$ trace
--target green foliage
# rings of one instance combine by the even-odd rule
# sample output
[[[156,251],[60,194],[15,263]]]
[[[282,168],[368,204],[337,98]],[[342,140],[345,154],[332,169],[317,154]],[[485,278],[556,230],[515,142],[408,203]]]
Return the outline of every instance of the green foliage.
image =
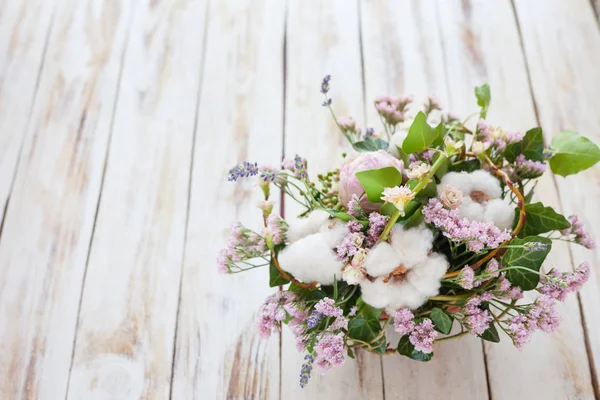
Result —
[[[406,168],[408,168],[410,164],[410,156],[403,151],[401,147],[397,146],[396,147],[399,153],[399,157],[401,161],[402,160],[405,167]]]
[[[504,154],[505,158],[511,163],[515,161],[518,155],[523,154],[526,159],[536,161],[544,161],[543,152],[544,148],[542,128],[536,127],[527,131],[522,141],[514,143],[510,143],[506,148]]]
[[[431,360],[433,356],[433,352],[428,354],[422,352],[415,349],[414,344],[410,343],[409,336],[405,334],[400,340],[398,344],[397,349],[398,353],[405,356],[417,361],[426,362]]]
[[[307,301],[317,301],[327,297],[327,293],[322,290],[314,288],[315,289],[309,289],[300,287],[293,283],[291,283],[288,289],[303,299]]]
[[[453,318],[446,314],[442,309],[438,308],[433,308],[430,317],[435,326],[436,330],[444,334],[449,334],[452,328]]]
[[[481,86],[475,87],[474,91],[477,99],[477,103],[481,108],[480,117],[485,119],[491,102],[491,95],[490,88],[488,84],[484,84]]]
[[[438,132],[433,128],[427,124],[426,120],[427,118],[423,112],[419,112],[411,125],[407,136],[403,142],[402,149],[406,154],[410,154],[424,151],[425,149],[435,141],[438,136]]]
[[[479,336],[484,340],[496,343],[500,342],[500,336],[498,331],[494,323],[491,323],[488,329],[485,332],[484,330],[483,334]]]
[[[273,259],[270,260],[269,271],[269,286],[272,287],[281,286],[285,285],[290,282],[290,281],[282,277],[279,273],[279,272],[275,266]]]
[[[423,198],[423,197],[428,198],[435,197],[437,193],[436,182],[432,181],[429,183],[422,189],[416,194],[416,197]],[[411,189],[414,189],[418,184],[420,182],[414,179],[410,179],[410,180],[406,182],[406,186]]]
[[[538,236],[530,236],[523,239],[515,238],[510,244],[516,246],[521,246],[527,243],[536,242],[540,242],[546,245],[546,250],[534,251],[529,251],[522,247],[514,248],[509,248],[504,255],[502,259],[502,265],[505,267],[523,267],[509,269],[506,273],[506,278],[513,284],[518,286],[524,291],[535,289],[539,282],[539,271],[548,253],[550,252],[552,243],[550,239]]]
[[[551,147],[553,154],[549,161],[551,169],[554,173],[565,177],[579,172],[589,168],[596,164],[600,159],[600,150],[596,144],[575,132],[565,130],[560,132],[552,138]]]
[[[381,331],[381,325],[378,318],[372,315],[368,314],[360,314],[355,317],[349,321],[348,326],[348,335],[353,338],[363,341],[368,342],[374,339],[378,336]]]
[[[389,144],[385,141],[381,139],[371,137],[367,137],[363,140],[352,144],[354,149],[359,152],[370,152],[377,151],[382,149],[384,150],[388,148]]]
[[[416,227],[420,225],[424,222],[424,217],[422,213],[422,208],[420,204],[419,204],[418,208],[411,214],[413,215],[406,215],[404,220],[398,221],[403,224],[405,228],[409,228]]]
[[[365,190],[365,192],[369,201],[374,203],[383,202],[381,198],[384,188],[398,186],[402,184],[402,174],[394,167],[391,166],[378,169],[367,170],[358,172],[355,175]]]
[[[480,169],[481,165],[480,161],[477,159],[471,159],[454,164],[450,164],[448,168],[448,172],[461,172],[463,171],[468,172],[472,172],[477,170]]]
[[[538,202],[539,203],[527,204],[525,206],[526,218],[525,223],[518,236],[521,238],[548,232],[555,230],[561,230],[569,228],[570,224],[564,216],[556,212],[550,207],[545,207],[542,203]],[[515,212],[517,216],[519,212],[518,207]]]

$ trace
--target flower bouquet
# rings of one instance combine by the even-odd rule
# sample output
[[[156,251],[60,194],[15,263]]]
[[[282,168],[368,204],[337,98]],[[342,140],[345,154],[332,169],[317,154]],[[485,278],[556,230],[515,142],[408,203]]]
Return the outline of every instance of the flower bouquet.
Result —
[[[267,298],[260,310],[258,329],[265,338],[286,323],[296,339],[298,350],[306,353],[299,384],[306,385],[314,364],[323,372],[342,364],[359,348],[379,354],[397,353],[422,362],[433,358],[433,343],[471,334],[492,342],[499,342],[503,331],[519,350],[535,331],[553,332],[560,321],[554,305],[582,287],[590,274],[588,262],[567,273],[542,267],[555,239],[595,247],[576,215],[567,218],[540,202],[532,202],[537,180],[544,172],[548,163],[553,172],[564,177],[588,169],[600,160],[600,149],[588,139],[568,130],[555,134],[549,147],[545,146],[541,128],[536,127],[523,134],[491,125],[485,120],[491,97],[487,84],[475,89],[479,121],[471,124],[443,111],[435,98],[430,98],[422,105],[415,104],[410,97],[379,97],[374,103],[384,129],[380,135],[369,129],[362,131],[351,117],[336,117],[330,96],[330,76],[325,77],[321,85],[324,104],[357,154],[346,156],[341,167],[311,179],[305,158],[298,156],[284,160],[281,169],[245,162],[233,168],[228,175],[231,182],[257,175],[265,199],[260,205],[265,226],[257,231],[235,223],[227,247],[219,254],[218,265],[223,272],[234,273],[265,266],[270,269],[270,286],[281,289]],[[303,213],[285,220],[275,213],[269,198],[273,186],[302,205]],[[385,338],[388,325],[401,335],[400,341],[391,343]],[[523,297],[529,290],[538,296],[531,296]]]

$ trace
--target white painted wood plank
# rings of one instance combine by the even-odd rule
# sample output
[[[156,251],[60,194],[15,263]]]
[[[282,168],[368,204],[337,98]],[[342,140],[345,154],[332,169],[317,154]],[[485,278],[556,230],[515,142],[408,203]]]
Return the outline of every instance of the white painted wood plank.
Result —
[[[184,244],[194,127],[201,68],[206,2],[202,0],[182,2],[155,2],[149,0],[137,3],[129,35],[102,193],[85,281],[68,395],[68,399],[146,398],[169,399],[176,322]]]
[[[576,130],[600,145],[600,119],[598,115],[600,84],[600,34],[597,21],[588,2],[583,0],[569,2],[553,1],[516,1],[516,9],[523,36],[524,46],[531,74],[533,91],[547,139],[562,129]],[[555,177],[564,211],[568,215],[572,213],[580,215],[587,229],[596,238],[596,243],[600,243],[600,215],[597,210],[600,197],[600,166],[596,165],[592,169],[567,178]],[[575,266],[585,260],[590,260],[592,273],[589,281],[580,293],[591,359],[594,365],[596,386],[600,378],[600,289],[600,251],[592,252],[574,244],[570,249]],[[574,343],[570,341],[564,345],[570,348]],[[600,388],[596,387],[596,396],[600,396]]]
[[[378,95],[394,95],[413,94],[417,102],[424,100],[427,95],[436,94],[443,105],[450,106],[452,96],[447,93],[448,83],[445,76],[443,52],[441,47],[439,26],[435,11],[436,3],[432,1],[394,1],[384,2],[368,0],[362,2],[362,23],[367,111],[368,121],[374,121],[377,130],[381,130],[378,115],[371,102]],[[443,398],[452,399],[477,398],[482,399],[487,397],[486,375],[481,342],[473,337],[458,341],[447,342],[436,346],[433,361],[426,363],[420,363],[398,355],[384,356],[383,361],[386,399],[400,398],[423,399],[437,398],[443,393]],[[399,337],[391,344],[396,345]]]
[[[285,150],[287,156],[300,155],[308,159],[309,172],[312,176],[339,167],[343,161],[341,152],[353,153],[352,149],[338,130],[327,109],[320,107],[324,96],[319,92],[321,80],[325,74],[331,74],[333,106],[338,116],[352,115],[359,121],[363,120],[363,97],[359,29],[358,1],[320,1],[313,0],[300,2],[289,2],[287,29],[287,63]],[[322,377],[316,370],[307,386],[301,390],[298,381],[304,355],[297,352],[293,336],[284,330],[282,346],[282,398],[299,399],[307,398],[348,399],[377,399],[383,397],[380,356],[362,352],[357,352],[357,360],[348,359],[343,366],[330,371]],[[293,202],[286,200],[285,209],[287,218],[294,218],[301,211]]]
[[[466,2],[438,2],[452,107],[463,116],[477,109],[472,87],[487,82],[491,85],[492,103],[488,119],[493,125],[501,125],[507,129],[524,131],[537,125],[531,96],[529,89],[525,64],[520,46],[518,32],[510,2],[504,1],[491,3],[481,0]],[[496,399],[533,398],[593,398],[592,389],[578,305],[575,297],[571,297],[558,308],[563,320],[561,328],[554,334],[537,333],[521,353],[514,348],[507,337],[503,335],[499,344],[485,343],[491,397]],[[537,189],[538,199],[560,211],[560,205],[551,174],[547,173],[540,181]],[[570,269],[567,247],[555,243],[553,251],[547,260],[544,268]],[[552,69],[552,64],[546,64],[546,68]]]
[[[8,1],[0,4],[0,162],[0,227],[3,220],[5,207],[9,197],[15,171],[36,90],[36,84],[39,75],[55,2],[42,0],[24,2]]]
[[[67,1],[62,2],[49,43],[47,57],[21,158],[0,244],[0,356],[0,397],[8,399],[57,399],[65,397],[83,277],[101,181],[130,10],[128,2]]]
[[[235,183],[227,182],[227,171],[237,163],[246,160],[275,165],[281,162],[283,111],[283,50],[285,3],[278,0],[261,1],[213,0],[209,6],[205,65],[202,80],[192,182],[190,210],[178,326],[173,387],[173,399],[270,399],[279,397],[279,342],[277,334],[266,340],[261,339],[256,326],[259,307],[272,289],[268,289],[268,270],[264,268],[236,275],[222,275],[217,272],[215,259],[219,250],[225,246],[231,225],[235,220],[258,230],[262,225],[260,211],[256,206],[261,196],[254,180]]]

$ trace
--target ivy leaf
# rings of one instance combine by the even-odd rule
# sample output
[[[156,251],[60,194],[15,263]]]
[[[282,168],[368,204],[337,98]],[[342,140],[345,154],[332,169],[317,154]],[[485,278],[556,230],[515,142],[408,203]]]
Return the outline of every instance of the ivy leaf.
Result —
[[[427,124],[425,115],[423,112],[419,112],[410,127],[407,135],[402,144],[402,149],[406,154],[410,154],[424,151],[428,146],[434,142],[438,135],[438,132],[433,128]]]
[[[396,147],[399,153],[399,157],[401,161],[402,159],[405,168],[408,168],[410,165],[410,156],[403,151],[401,147],[397,146]]]
[[[363,140],[352,144],[354,149],[359,152],[370,152],[377,151],[383,149],[388,149],[389,143],[381,139],[371,137],[367,137]]]
[[[506,278],[512,283],[518,286],[525,291],[535,289],[539,281],[538,273],[548,253],[550,252],[552,243],[550,239],[538,236],[530,236],[523,239],[517,238],[513,239],[510,245],[519,246],[533,242],[540,242],[546,245],[546,249],[538,251],[529,251],[522,247],[516,248],[509,248],[504,255],[502,259],[502,265],[505,267],[518,266],[523,268],[506,270]]]
[[[565,130],[560,132],[552,138],[551,147],[553,154],[549,161],[552,172],[565,177],[579,172],[589,168],[596,164],[600,159],[600,150],[596,144],[575,132]]]
[[[391,166],[378,169],[367,170],[358,172],[355,175],[365,190],[369,202],[378,203],[384,202],[381,198],[384,188],[393,187],[398,186],[402,184],[402,174],[394,167]]]
[[[544,148],[542,128],[536,127],[527,131],[522,141],[508,144],[506,147],[504,154],[505,158],[510,162],[514,162],[519,154],[523,154],[526,159],[534,161],[544,161],[543,152]]]
[[[373,348],[373,350],[375,353],[384,354],[386,353],[387,345],[387,341],[385,336],[383,336],[372,346],[377,346]]]
[[[526,218],[525,223],[518,236],[521,238],[557,230],[563,230],[569,228],[570,224],[564,216],[556,212],[550,207],[545,207],[542,203],[538,202],[539,203],[526,204],[525,208]],[[518,219],[518,207],[515,212]]]
[[[397,347],[397,350],[399,354],[406,356],[414,360],[419,361],[426,362],[431,360],[433,356],[433,353],[426,354],[422,352],[415,349],[414,344],[410,343],[409,336],[405,334],[400,340]]]
[[[269,286],[271,287],[282,286],[290,282],[290,281],[282,277],[279,273],[279,272],[275,266],[273,259],[271,257],[269,268]]]
[[[440,308],[433,308],[430,317],[435,326],[435,329],[444,334],[449,334],[452,328],[453,319],[448,315]]]
[[[366,315],[362,314],[355,317],[349,321],[348,326],[348,335],[353,338],[363,341],[368,342],[372,340],[380,333],[381,329],[381,325],[378,318],[371,315]]]
[[[483,334],[479,336],[484,340],[496,343],[500,342],[500,336],[494,324],[495,323],[491,323],[488,329],[482,333]]]
[[[404,227],[408,229],[409,228],[416,227],[420,225],[424,222],[424,217],[422,213],[422,208],[420,204],[418,209],[410,216],[406,219],[400,222],[402,222],[404,226]]]
[[[390,203],[385,203],[387,204],[382,205],[379,211],[379,213],[385,216],[391,216],[397,209],[394,205]]]
[[[442,147],[444,144],[444,137],[446,136],[447,130],[444,121],[441,121],[435,129],[437,133],[437,135],[436,139],[432,142],[432,147]],[[440,153],[435,153],[438,154]]]
[[[294,293],[300,297],[304,300],[309,301],[317,301],[327,297],[327,293],[319,289],[313,288],[315,289],[309,289],[300,287],[293,283],[291,283],[288,290]]]
[[[488,84],[484,84],[481,86],[475,87],[474,91],[477,99],[477,103],[481,108],[480,117],[485,120],[491,101],[491,95],[490,88]]]

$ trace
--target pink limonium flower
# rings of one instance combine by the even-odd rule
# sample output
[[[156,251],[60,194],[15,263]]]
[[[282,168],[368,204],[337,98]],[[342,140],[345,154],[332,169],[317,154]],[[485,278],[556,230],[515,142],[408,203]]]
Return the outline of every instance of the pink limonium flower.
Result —
[[[500,265],[497,259],[493,258],[487,264],[483,274],[478,278],[474,281],[473,286],[478,288],[483,283],[492,279],[499,276],[498,270]]]
[[[258,257],[263,256],[267,249],[264,238],[237,222],[232,226],[226,249],[220,251],[217,258],[217,263],[219,271],[223,273],[229,273],[238,272],[244,269],[236,264],[242,261]]]
[[[519,181],[523,179],[532,179],[541,176],[546,171],[547,167],[545,163],[540,161],[534,161],[526,159],[524,155],[522,154],[515,159],[514,165],[510,165],[502,169],[509,175],[511,180],[515,181],[515,180]]]
[[[553,269],[545,276],[541,276],[541,285],[538,289],[541,293],[545,294],[559,301],[563,302],[567,294],[579,291],[588,279],[590,274],[590,267],[588,262],[584,262],[573,272],[569,273],[561,273],[560,271]]]
[[[351,116],[343,116],[338,118],[338,124],[341,130],[345,131],[346,132],[356,133],[358,130],[356,122]]]
[[[324,373],[333,368],[344,364],[347,352],[345,345],[344,339],[342,334],[336,334],[329,332],[325,332],[320,335],[314,348],[316,353],[315,363],[321,370]]]
[[[419,324],[415,326],[413,330],[410,334],[409,339],[410,343],[414,345],[416,350],[420,351],[424,353],[428,354],[433,352],[432,346],[438,334],[434,329],[434,324],[428,317]]]
[[[412,96],[406,96],[396,97],[394,96],[380,96],[375,99],[375,107],[381,117],[390,125],[395,125],[406,120],[407,107],[412,101]]]
[[[326,297],[321,300],[315,305],[314,309],[325,316],[334,317],[341,317],[343,314],[343,310],[335,305],[335,301],[330,298]]]
[[[276,331],[280,330],[282,322],[286,320],[290,315],[294,318],[290,321],[292,325],[299,325],[306,319],[307,315],[303,308],[299,304],[300,299],[293,293],[288,291],[281,291],[273,294],[268,297],[260,309],[260,316],[258,322],[259,332],[263,338],[268,338],[274,330]]]
[[[466,267],[462,268],[457,277],[457,283],[463,288],[469,290],[473,288],[474,286],[474,280],[475,276],[474,271],[470,266],[464,266]]]
[[[560,323],[560,318],[557,312],[554,308],[556,302],[553,298],[547,295],[540,295],[531,307],[528,313],[528,317],[537,328],[547,333],[555,332]]]
[[[515,300],[523,299],[523,293],[519,286],[513,286],[506,278],[503,272],[498,279],[496,287],[495,295],[500,298]]]
[[[573,215],[569,217],[570,224],[571,222],[571,227],[561,232],[563,236],[568,236],[573,235],[575,242],[591,250],[595,250],[595,243],[589,234],[585,230],[583,224],[580,219],[577,215]]]
[[[406,335],[412,332],[415,328],[414,317],[413,313],[407,308],[401,308],[396,311],[394,315],[394,330],[402,336]]]
[[[284,219],[277,215],[271,214],[267,219],[267,229],[270,235],[270,237],[274,245],[278,245],[284,243],[286,238],[286,233],[288,228],[288,224]]]
[[[371,203],[367,200],[366,196],[362,196],[364,192],[364,188],[356,177],[356,173],[364,170],[377,169],[393,166],[402,174],[404,167],[402,161],[395,158],[383,150],[375,152],[362,153],[352,160],[343,165],[340,170],[339,179],[339,186],[338,184],[340,202],[345,205],[350,201],[353,195],[359,196],[361,208],[367,213],[378,210],[382,204],[376,203]]]
[[[345,317],[341,316],[336,318],[332,324],[328,327],[328,331],[336,331],[342,329],[347,329],[349,320]]]
[[[390,188],[384,188],[383,193],[381,199],[395,206],[399,211],[401,216],[405,215],[404,209],[407,203],[415,197],[415,193],[409,188],[405,186],[398,186]]]
[[[387,224],[387,217],[380,214],[376,212],[374,212],[369,215],[369,224],[367,234],[367,238],[366,242],[367,246],[371,247],[375,245],[379,239],[384,229]]]
[[[465,321],[467,326],[468,326],[471,334],[476,335],[481,335],[489,328],[489,324],[493,319],[489,312],[481,307],[483,301],[491,301],[491,294],[488,292],[481,295],[475,295],[469,299],[465,307],[465,310],[467,317]]]
[[[355,255],[361,248],[366,239],[365,235],[361,232],[349,232],[344,238],[340,244],[336,248],[336,259],[339,261],[347,261]]]
[[[529,319],[525,315],[519,314],[508,319],[506,326],[506,331],[511,338],[514,344],[517,349],[522,350],[523,346],[530,341],[531,337],[535,330],[535,325],[531,323]]]
[[[512,234],[507,230],[501,230],[491,222],[485,222],[471,221],[466,218],[461,218],[458,210],[449,210],[445,208],[439,199],[433,198],[424,206],[422,210],[425,222],[433,225],[440,229],[449,240],[459,243],[465,243],[470,251],[476,252],[480,252],[485,248],[495,249],[503,242],[510,239]]]

